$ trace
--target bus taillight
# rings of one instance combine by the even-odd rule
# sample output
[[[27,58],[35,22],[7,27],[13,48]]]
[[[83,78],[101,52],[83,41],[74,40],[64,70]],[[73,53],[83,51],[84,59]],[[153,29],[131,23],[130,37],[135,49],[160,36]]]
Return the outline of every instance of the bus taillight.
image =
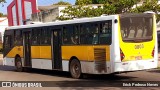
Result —
[[[154,57],[155,47],[154,47],[152,51],[152,57]]]
[[[120,48],[120,50],[121,62],[125,57],[125,56],[122,50]]]

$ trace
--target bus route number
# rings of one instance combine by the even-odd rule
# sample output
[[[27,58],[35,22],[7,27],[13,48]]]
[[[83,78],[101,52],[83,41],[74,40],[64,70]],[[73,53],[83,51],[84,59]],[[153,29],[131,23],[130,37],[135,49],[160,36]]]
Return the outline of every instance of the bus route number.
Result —
[[[140,49],[144,48],[144,45],[142,44],[138,44],[140,45],[135,45],[135,49]]]

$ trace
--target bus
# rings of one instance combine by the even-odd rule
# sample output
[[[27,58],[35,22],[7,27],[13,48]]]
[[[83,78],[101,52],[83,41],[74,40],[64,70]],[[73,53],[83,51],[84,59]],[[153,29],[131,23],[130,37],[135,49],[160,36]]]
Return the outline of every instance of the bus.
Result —
[[[144,13],[140,14],[121,14],[104,16],[89,18],[85,18],[63,21],[43,23],[41,24],[36,24],[17,26],[8,27],[5,31],[4,36],[4,50],[3,54],[4,58],[3,61],[3,65],[15,66],[17,71],[22,71],[26,68],[30,68],[43,69],[64,71],[69,72],[73,78],[80,78],[82,74],[111,74],[142,70],[157,68],[158,64],[157,38],[156,25],[156,19],[154,14],[149,14]]]

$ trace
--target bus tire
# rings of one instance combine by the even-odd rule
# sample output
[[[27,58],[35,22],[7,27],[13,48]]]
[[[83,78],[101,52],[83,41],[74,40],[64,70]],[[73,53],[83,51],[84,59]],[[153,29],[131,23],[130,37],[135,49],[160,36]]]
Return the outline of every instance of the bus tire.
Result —
[[[81,76],[81,67],[80,63],[77,59],[73,59],[70,63],[70,68],[69,68],[71,76],[76,79],[79,79]]]
[[[16,69],[17,72],[22,72],[23,71],[22,62],[20,57],[16,57],[15,61]]]

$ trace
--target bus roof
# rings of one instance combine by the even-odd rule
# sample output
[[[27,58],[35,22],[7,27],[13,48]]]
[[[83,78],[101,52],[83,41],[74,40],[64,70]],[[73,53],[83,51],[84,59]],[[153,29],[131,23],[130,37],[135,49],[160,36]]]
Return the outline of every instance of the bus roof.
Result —
[[[97,21],[101,21],[110,19],[114,19],[112,18],[118,15],[111,15],[107,16],[96,17],[88,18],[79,18],[71,20],[59,21],[55,22],[51,22],[36,24],[32,24],[26,25],[14,26],[8,27],[7,30],[14,29],[16,29],[28,28],[37,27],[47,26],[58,25],[63,25],[68,24],[79,23],[88,22]]]

